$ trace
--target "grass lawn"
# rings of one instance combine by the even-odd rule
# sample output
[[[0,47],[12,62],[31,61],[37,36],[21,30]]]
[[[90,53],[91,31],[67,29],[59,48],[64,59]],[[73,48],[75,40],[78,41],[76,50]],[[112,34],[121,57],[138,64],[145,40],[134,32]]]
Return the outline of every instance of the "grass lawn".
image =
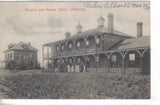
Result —
[[[3,73],[7,75],[0,75],[0,95],[1,93],[5,96],[1,98],[22,99],[75,99],[149,99],[150,97],[150,76],[142,75],[133,75],[109,73],[105,72],[89,73],[44,73],[40,71],[36,71],[30,70],[28,71],[17,72],[11,73],[12,72],[5,73]]]

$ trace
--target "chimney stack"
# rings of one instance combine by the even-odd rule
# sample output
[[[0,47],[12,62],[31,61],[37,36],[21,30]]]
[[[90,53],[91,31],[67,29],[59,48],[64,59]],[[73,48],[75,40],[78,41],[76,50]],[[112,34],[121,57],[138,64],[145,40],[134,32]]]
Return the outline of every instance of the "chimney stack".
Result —
[[[66,32],[65,35],[65,37],[66,39],[70,37],[71,35],[71,33],[70,32]]]
[[[142,22],[138,22],[137,25],[137,37],[142,37],[142,32],[143,34],[142,30],[142,27],[143,23]]]
[[[101,16],[97,19],[98,25],[98,27],[103,27],[104,25],[105,19]]]
[[[108,31],[109,33],[113,33],[114,31],[114,22],[113,18],[114,18],[113,14],[109,13],[108,16]]]
[[[77,33],[81,33],[82,32],[82,28],[83,28],[80,23],[76,26],[77,32]]]

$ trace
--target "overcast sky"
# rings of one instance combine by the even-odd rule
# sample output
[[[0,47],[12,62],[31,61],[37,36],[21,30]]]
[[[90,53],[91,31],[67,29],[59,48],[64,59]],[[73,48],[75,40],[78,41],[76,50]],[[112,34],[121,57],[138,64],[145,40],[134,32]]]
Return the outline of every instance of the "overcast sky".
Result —
[[[132,36],[136,36],[136,23],[140,21],[141,22],[143,22],[143,35],[150,35],[150,10],[149,10],[142,8],[88,8],[84,7],[84,2],[0,2],[0,61],[4,60],[4,56],[3,51],[6,50],[9,43],[17,43],[21,41],[26,42],[26,43],[31,42],[32,46],[38,49],[38,59],[41,63],[42,57],[42,52],[41,54],[42,44],[46,43],[51,42],[62,39],[65,37],[65,32],[69,31],[73,35],[76,31],[75,26],[80,22],[83,27],[83,31],[98,27],[97,26],[97,19],[100,15],[104,17],[105,21],[105,25],[107,28],[107,15],[111,12],[114,16],[114,28],[119,31],[126,33]],[[65,12],[59,11],[41,11],[33,12],[25,11],[26,8],[30,9],[51,8],[68,8],[66,9],[73,8],[84,8],[87,10],[85,11],[63,11]],[[98,4],[102,5],[106,2],[101,2]],[[136,2],[142,4],[148,2]]]

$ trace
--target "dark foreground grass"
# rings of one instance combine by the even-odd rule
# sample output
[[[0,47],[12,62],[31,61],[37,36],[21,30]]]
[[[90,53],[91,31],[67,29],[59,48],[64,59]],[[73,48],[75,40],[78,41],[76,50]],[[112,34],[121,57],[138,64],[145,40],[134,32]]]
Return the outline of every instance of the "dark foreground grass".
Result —
[[[150,97],[150,77],[148,76],[142,75],[138,75],[110,74],[102,72],[100,73],[54,73],[48,74],[50,73],[44,74],[23,75],[15,76],[8,76],[4,77],[2,82],[0,84],[8,88],[8,91],[4,91],[5,96],[7,96],[7,98],[16,99],[33,99],[31,98],[38,99],[149,99]]]

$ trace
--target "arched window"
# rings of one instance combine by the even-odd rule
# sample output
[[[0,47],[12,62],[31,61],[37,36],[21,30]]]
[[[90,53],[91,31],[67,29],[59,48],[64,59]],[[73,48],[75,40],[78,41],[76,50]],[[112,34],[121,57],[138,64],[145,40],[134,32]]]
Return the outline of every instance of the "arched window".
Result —
[[[88,47],[89,43],[89,40],[86,40],[86,44]]]
[[[70,42],[69,46],[70,50],[72,48],[72,44]]]
[[[100,40],[99,38],[96,38],[96,43],[99,44]]]

